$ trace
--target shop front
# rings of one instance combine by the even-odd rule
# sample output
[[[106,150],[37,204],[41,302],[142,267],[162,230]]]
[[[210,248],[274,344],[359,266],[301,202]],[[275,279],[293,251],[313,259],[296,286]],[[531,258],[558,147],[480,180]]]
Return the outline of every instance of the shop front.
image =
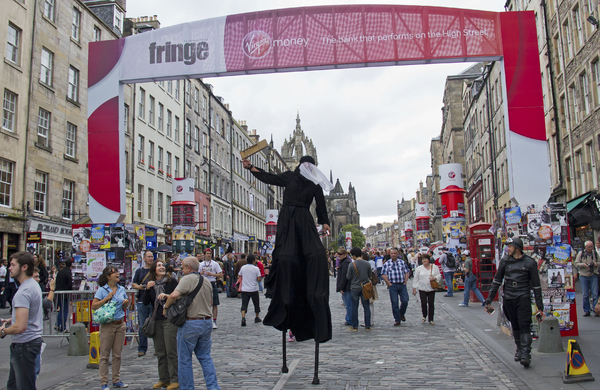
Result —
[[[571,200],[567,203],[568,221],[571,231],[572,243],[572,247],[577,253],[583,249],[585,241],[594,241],[594,231],[598,232],[600,229],[600,194],[592,191]]]
[[[41,242],[38,243],[34,242],[27,243],[27,250],[38,254],[45,259],[47,266],[54,265],[58,266],[60,260],[71,258],[72,225],[58,222],[45,220],[37,218],[29,218],[27,221],[27,232],[41,232]]]

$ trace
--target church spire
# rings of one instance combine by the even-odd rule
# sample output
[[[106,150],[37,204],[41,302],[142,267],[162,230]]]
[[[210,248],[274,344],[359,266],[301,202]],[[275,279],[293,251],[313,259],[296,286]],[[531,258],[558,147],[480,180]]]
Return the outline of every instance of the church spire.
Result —
[[[330,183],[333,184],[332,170],[330,170]]]
[[[300,130],[301,128],[300,123],[299,110],[297,110],[296,127],[297,130]]]

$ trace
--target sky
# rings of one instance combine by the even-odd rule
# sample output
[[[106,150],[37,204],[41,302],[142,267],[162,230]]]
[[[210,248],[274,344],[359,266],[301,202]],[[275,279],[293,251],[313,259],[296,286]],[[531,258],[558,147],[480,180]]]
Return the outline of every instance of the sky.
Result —
[[[361,226],[366,227],[379,222],[393,222],[397,217],[397,202],[404,198],[408,200],[414,197],[420,181],[425,182],[426,176],[431,173],[430,140],[440,134],[442,119],[441,109],[446,76],[458,74],[473,64],[467,63],[418,65],[237,76],[203,79],[207,83],[212,84],[214,93],[230,105],[233,117],[238,121],[245,120],[250,130],[255,129],[262,139],[273,139],[275,148],[280,151],[284,140],[290,137],[296,125],[296,116],[299,111],[302,128],[306,136],[312,140],[317,150],[318,166],[329,177],[331,171],[335,182],[337,178],[347,193],[350,182],[355,189]],[[477,9],[501,12],[506,0],[414,0],[410,1],[328,0],[127,0],[127,17],[136,17],[157,15],[162,27],[221,16],[265,10],[307,6],[349,4],[395,4],[441,6],[457,8]]]

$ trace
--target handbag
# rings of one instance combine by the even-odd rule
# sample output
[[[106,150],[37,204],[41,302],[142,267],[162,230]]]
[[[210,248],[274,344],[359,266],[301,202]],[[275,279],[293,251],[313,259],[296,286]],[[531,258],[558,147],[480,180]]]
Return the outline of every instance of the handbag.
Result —
[[[595,307],[594,310],[594,312],[597,314],[595,315],[600,315],[600,302],[598,302]]]
[[[149,338],[153,338],[155,334],[155,322],[157,310],[159,305],[158,304],[158,299],[156,299],[154,305],[154,309],[152,315],[145,320],[143,325],[142,326],[142,331],[145,336]]]
[[[430,281],[431,287],[435,290],[439,289],[439,284],[437,280],[436,278],[436,280]],[[436,266],[432,264],[430,264],[430,276],[432,276],[433,266]]]
[[[364,299],[368,300],[372,298],[373,298],[374,294],[373,286],[370,280],[367,283],[363,284],[360,280],[360,276],[357,269],[355,262],[353,262],[353,264],[360,282]]]
[[[115,315],[118,308],[119,303],[111,299],[110,301],[106,303],[98,309],[94,311],[93,316],[93,322],[100,324],[104,324],[112,322],[115,320]]]
[[[199,279],[198,283],[195,289],[190,293],[178,299],[170,306],[166,310],[166,315],[169,321],[178,327],[182,327],[187,320],[187,310],[190,305],[200,289],[205,279],[202,275],[198,275]]]

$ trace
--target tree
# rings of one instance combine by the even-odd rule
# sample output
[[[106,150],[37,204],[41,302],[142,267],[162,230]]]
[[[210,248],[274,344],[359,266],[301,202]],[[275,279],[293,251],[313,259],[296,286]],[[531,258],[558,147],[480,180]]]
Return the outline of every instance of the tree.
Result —
[[[342,233],[345,239],[346,232],[351,232],[352,236],[352,246],[357,247],[362,249],[365,246],[366,240],[358,225],[348,224],[341,228]]]

